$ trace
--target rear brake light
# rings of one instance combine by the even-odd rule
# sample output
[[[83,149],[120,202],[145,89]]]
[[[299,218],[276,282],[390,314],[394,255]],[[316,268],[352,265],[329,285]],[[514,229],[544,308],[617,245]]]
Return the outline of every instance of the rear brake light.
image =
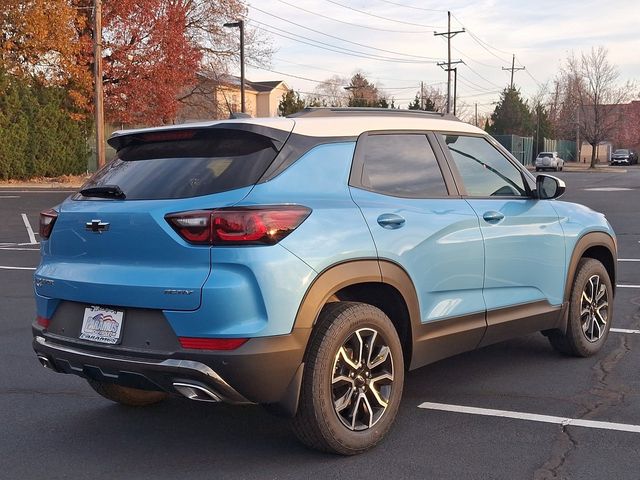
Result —
[[[183,337],[178,337],[182,348],[189,349],[214,350],[235,350],[245,343],[249,340],[245,338],[231,338],[223,339],[205,338]]]
[[[184,212],[166,215],[165,217],[168,222],[180,236],[190,243],[195,244],[222,245],[272,245],[277,243],[298,227],[308,216],[312,212],[309,208],[296,205],[290,206],[234,207],[215,210],[204,210]]]
[[[47,209],[40,213],[39,230],[39,234],[42,239],[48,239],[51,234],[52,229],[57,218],[58,214],[55,210],[51,209]]]
[[[40,326],[44,328],[48,328],[50,324],[50,319],[38,315],[36,318],[36,323]]]

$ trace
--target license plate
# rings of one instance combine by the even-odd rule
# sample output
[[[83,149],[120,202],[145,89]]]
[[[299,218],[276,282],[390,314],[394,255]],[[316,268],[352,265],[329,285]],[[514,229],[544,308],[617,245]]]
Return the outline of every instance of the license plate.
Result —
[[[124,312],[97,306],[86,307],[81,330],[80,339],[109,344],[115,344],[119,343],[122,329]]]

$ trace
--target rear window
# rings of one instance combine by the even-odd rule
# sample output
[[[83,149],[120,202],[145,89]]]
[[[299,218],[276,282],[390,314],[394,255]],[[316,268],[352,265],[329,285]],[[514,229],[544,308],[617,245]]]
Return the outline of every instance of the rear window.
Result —
[[[554,156],[552,155],[554,154],[550,153],[543,152],[538,155],[539,158],[551,158]]]
[[[167,132],[146,133],[134,138],[127,146],[118,150],[116,158],[96,173],[82,189],[116,184],[125,195],[127,200],[188,198],[223,192],[255,184],[273,161],[278,152],[269,138],[255,133],[239,130],[210,129]]]

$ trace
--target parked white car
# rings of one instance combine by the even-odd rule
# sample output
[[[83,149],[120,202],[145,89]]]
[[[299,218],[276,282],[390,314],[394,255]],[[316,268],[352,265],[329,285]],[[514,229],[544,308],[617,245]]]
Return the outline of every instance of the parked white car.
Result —
[[[536,171],[551,169],[555,171],[562,171],[564,166],[564,160],[558,156],[558,152],[540,152],[536,158],[534,163]]]

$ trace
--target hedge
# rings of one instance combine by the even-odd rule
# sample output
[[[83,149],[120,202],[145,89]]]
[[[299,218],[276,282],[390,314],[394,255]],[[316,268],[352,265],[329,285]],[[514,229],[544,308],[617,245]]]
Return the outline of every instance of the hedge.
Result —
[[[43,85],[37,81],[28,82],[0,72],[0,179],[26,179],[41,176],[58,176],[68,174],[80,174],[86,172],[89,149],[87,142],[91,126],[88,122],[75,120],[66,91],[59,87]]]

